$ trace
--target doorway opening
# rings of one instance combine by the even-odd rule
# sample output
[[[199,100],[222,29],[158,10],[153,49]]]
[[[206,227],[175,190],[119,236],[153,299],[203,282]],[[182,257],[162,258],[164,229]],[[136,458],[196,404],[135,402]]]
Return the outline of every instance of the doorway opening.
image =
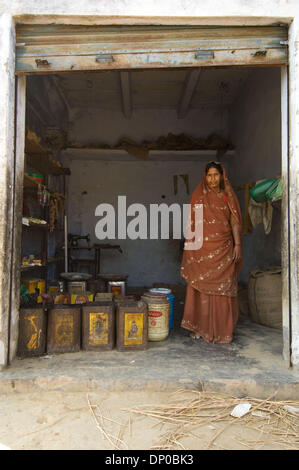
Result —
[[[126,280],[126,294],[139,297],[150,288],[169,288],[175,298],[174,322],[169,338],[184,338],[188,333],[180,327],[184,308],[186,285],[180,274],[184,237],[174,238],[170,219],[170,235],[168,239],[132,239],[118,235],[102,240],[97,239],[97,207],[104,203],[117,208],[119,196],[126,196],[126,205],[141,204],[148,208],[150,204],[184,205],[189,203],[192,192],[201,180],[206,163],[212,160],[222,162],[238,196],[243,216],[243,268],[239,278],[239,320],[236,331],[236,338],[242,348],[248,344],[248,331],[260,339],[265,333],[275,335],[274,348],[282,348],[281,320],[267,328],[258,329],[256,321],[265,326],[265,322],[254,317],[252,294],[256,303],[256,292],[249,283],[252,271],[273,274],[276,286],[270,297],[272,302],[281,303],[281,200],[254,208],[250,207],[249,190],[260,180],[279,179],[281,174],[281,67],[203,67],[168,69],[83,71],[74,73],[27,75],[26,108],[25,169],[23,211],[21,285],[35,291],[37,278],[45,294],[60,287],[62,271],[79,271],[91,275],[94,281],[108,274],[122,275]],[[69,246],[67,264],[65,258],[65,226],[66,222]],[[258,210],[261,218],[258,225],[249,210]],[[37,225],[34,219],[46,220],[47,226]],[[50,207],[49,199],[56,200]],[[90,288],[102,290],[98,285]]]

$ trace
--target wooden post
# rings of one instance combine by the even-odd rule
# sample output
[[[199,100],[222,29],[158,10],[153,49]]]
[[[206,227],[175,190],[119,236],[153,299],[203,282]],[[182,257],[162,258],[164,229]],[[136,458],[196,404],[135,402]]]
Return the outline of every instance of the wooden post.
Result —
[[[12,244],[11,279],[10,308],[9,329],[10,335],[8,347],[9,348],[8,359],[8,363],[15,357],[17,350],[19,327],[19,310],[20,288],[21,245],[22,237],[22,219],[23,197],[24,164],[25,130],[26,89],[26,76],[17,76],[16,97],[16,125],[15,148],[14,183],[13,216]]]
[[[298,313],[299,297],[299,252],[298,248],[299,244],[299,202],[298,198],[299,190],[299,93],[298,89],[299,73],[299,61],[297,48],[299,37],[299,18],[296,18],[289,28],[289,111],[288,115],[289,119],[289,262],[290,270],[289,275],[290,303],[291,320],[290,325],[290,336],[291,364],[299,370],[299,317]]]
[[[282,219],[281,228],[281,245],[282,279],[282,317],[283,339],[283,356],[288,365],[290,365],[290,312],[290,287],[289,282],[290,270],[289,221],[289,167],[288,144],[288,74],[287,67],[282,67],[281,70],[281,150],[282,160],[281,165],[282,191],[283,195],[282,198],[281,215]]]
[[[7,365],[9,336],[9,322],[11,279],[12,239],[13,214],[14,156],[14,123],[15,101],[15,45],[14,22],[12,16],[8,13],[0,14],[0,114],[1,118],[0,135],[0,165],[1,169],[0,174],[0,252],[0,369]]]

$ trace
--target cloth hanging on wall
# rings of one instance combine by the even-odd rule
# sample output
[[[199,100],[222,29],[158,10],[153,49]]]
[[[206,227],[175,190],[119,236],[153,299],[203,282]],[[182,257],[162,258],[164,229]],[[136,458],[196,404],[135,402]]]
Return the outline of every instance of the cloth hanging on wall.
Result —
[[[251,197],[250,199],[248,209],[248,211],[253,227],[255,227],[262,223],[263,223],[266,235],[270,233],[272,225],[273,208],[271,202],[272,201],[268,201],[260,203],[255,202]]]

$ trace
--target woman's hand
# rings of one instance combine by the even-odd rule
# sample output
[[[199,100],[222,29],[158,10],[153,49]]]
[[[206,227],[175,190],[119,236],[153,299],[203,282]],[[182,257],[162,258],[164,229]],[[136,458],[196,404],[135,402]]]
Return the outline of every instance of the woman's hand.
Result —
[[[242,257],[241,248],[241,246],[239,245],[235,245],[233,251],[233,259],[235,263],[236,261],[236,263],[240,261]]]

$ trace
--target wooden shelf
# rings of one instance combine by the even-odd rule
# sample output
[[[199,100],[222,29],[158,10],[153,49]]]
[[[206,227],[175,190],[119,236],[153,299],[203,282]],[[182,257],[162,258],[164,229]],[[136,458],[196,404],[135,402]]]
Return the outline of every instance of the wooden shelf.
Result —
[[[70,169],[61,167],[60,164],[51,158],[52,151],[44,148],[41,143],[41,139],[35,134],[35,132],[27,128],[26,132],[25,143],[25,159],[27,164],[39,171],[44,175],[55,175],[57,176],[70,174]]]
[[[36,189],[37,191],[38,185],[39,183],[25,173],[24,176],[24,188],[31,189]]]
[[[128,151],[121,149],[108,149],[84,148],[68,147],[62,151],[62,155],[71,160],[120,161],[145,161],[143,162],[152,161],[199,161],[200,159],[213,158],[217,158],[217,150],[210,149],[188,150],[171,149],[167,150],[163,149],[159,150],[149,150],[148,156],[144,157],[138,157]],[[228,149],[220,158],[226,158],[235,155],[234,150]]]
[[[29,270],[45,268],[47,265],[45,264],[41,264],[43,265],[35,265],[25,266],[21,265],[21,269],[22,273],[24,271],[29,271]]]
[[[56,198],[65,199],[65,195],[47,187],[52,183],[47,177],[51,175],[54,177],[70,175],[70,170],[61,166],[59,162],[55,161],[52,157],[54,153],[50,150],[45,148],[41,142],[41,140],[34,132],[27,128],[25,139],[25,154],[26,172],[23,179],[23,189],[29,191],[31,198],[37,198],[37,191],[40,184],[42,189],[46,187],[51,196]],[[55,263],[64,263],[64,257],[48,257],[49,237],[52,232],[49,222],[42,224],[34,223],[34,221],[29,221],[29,225],[22,223],[24,237],[28,238],[30,233],[34,231],[38,234],[42,244],[41,253],[37,259],[42,260],[42,265],[20,265],[20,271],[23,272],[39,270],[39,276],[44,278],[47,286],[48,279],[48,269],[50,265],[56,267]],[[35,172],[40,173],[44,176],[42,184],[38,182],[28,175],[29,169]],[[48,207],[44,207],[41,218],[47,221],[49,217],[48,212]],[[54,229],[53,232],[61,229]]]
[[[38,224],[30,223],[29,225],[22,223],[22,227],[29,230],[37,230],[39,229],[44,230],[48,230],[49,228],[49,224]]]
[[[27,164],[39,171],[44,175],[53,175],[57,176],[62,175],[70,175],[70,171],[68,168],[64,168],[56,164],[54,160],[50,156],[46,154],[36,153],[25,153],[25,159]]]
[[[21,265],[21,271],[27,271],[35,269],[46,268],[49,264],[53,264],[58,263],[64,261],[64,257],[59,257],[57,258],[49,258],[47,261],[47,263],[43,263],[42,265],[32,265],[28,266],[24,265]]]

